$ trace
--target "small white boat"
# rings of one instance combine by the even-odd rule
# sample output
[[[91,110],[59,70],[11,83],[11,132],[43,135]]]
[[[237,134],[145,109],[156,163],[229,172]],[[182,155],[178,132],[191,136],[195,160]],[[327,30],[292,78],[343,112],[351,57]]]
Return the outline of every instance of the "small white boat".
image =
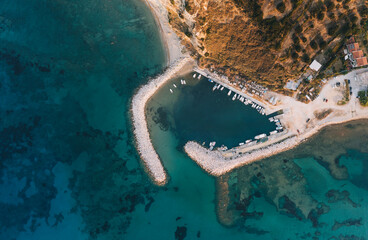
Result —
[[[248,141],[247,139],[245,143],[247,144],[251,142],[252,140],[250,138]]]
[[[245,144],[242,142],[238,144],[240,145],[238,146],[241,146]]]
[[[267,136],[266,134],[259,134],[261,135],[257,135],[255,138],[256,140],[261,139]]]
[[[180,80],[182,85],[184,84],[184,80],[182,79]]]
[[[196,78],[196,74],[193,74],[193,78]]]
[[[233,98],[231,99],[234,101],[236,99],[237,95],[238,94],[234,94]]]
[[[174,84],[172,85],[176,88],[178,87]]]
[[[224,86],[222,86],[220,90],[222,91],[224,88]]]
[[[230,96],[232,92],[231,89],[230,91],[229,89],[228,96]]]
[[[213,92],[217,87],[217,84],[215,84],[212,89]]]
[[[184,85],[186,85],[186,81],[184,79],[183,81]]]
[[[174,90],[170,89],[170,92],[173,93],[173,91]]]
[[[201,79],[202,75],[200,74],[199,73],[198,79]]]

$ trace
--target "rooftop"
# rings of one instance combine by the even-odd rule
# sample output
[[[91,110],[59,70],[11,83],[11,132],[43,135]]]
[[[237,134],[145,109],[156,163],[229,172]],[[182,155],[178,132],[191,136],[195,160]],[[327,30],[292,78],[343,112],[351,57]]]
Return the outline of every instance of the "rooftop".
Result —
[[[355,60],[357,60],[357,67],[359,67],[363,66],[368,65],[367,58],[366,57],[362,57]]]
[[[314,60],[309,67],[313,70],[318,71],[321,67],[322,66],[318,61]]]
[[[356,50],[358,51],[354,51],[352,52],[353,56],[355,59],[362,58],[364,55],[362,50]]]

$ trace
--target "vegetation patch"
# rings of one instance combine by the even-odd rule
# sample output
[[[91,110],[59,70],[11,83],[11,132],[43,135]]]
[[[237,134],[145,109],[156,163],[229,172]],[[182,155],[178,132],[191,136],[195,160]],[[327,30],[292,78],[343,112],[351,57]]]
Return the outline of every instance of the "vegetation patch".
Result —
[[[359,91],[358,93],[358,97],[361,105],[366,107],[367,105],[368,107],[368,91],[366,90],[362,90],[364,91]]]

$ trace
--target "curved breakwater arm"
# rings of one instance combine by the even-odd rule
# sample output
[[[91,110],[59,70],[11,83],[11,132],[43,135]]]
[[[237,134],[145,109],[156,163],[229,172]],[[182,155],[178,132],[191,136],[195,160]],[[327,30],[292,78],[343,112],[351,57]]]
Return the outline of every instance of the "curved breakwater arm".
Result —
[[[150,80],[147,84],[142,86],[133,97],[131,108],[135,140],[137,149],[146,170],[155,184],[159,185],[163,185],[167,183],[167,175],[162,163],[157,153],[154,148],[150,137],[146,119],[145,108],[148,101],[155,93],[161,87],[169,80],[173,78],[185,65],[193,61],[191,58],[188,57],[182,58],[174,62],[165,72],[154,79]]]

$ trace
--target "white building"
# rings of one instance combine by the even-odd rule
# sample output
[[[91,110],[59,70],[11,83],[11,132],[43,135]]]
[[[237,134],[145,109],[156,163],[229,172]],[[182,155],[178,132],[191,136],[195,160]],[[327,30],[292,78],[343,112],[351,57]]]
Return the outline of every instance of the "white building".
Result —
[[[319,70],[321,67],[322,66],[318,61],[314,60],[313,61],[309,67],[313,70],[315,71],[319,71]]]

